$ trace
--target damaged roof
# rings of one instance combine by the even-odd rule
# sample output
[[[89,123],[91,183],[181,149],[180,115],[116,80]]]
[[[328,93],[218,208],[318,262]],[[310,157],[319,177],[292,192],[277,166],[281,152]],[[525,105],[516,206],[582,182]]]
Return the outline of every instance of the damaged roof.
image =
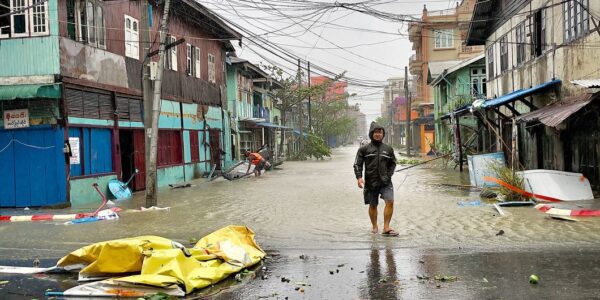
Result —
[[[528,122],[537,121],[547,126],[556,128],[560,124],[596,99],[600,98],[600,94],[585,93],[575,96],[566,98],[548,105],[539,109],[526,114],[524,114],[516,118],[517,122]]]

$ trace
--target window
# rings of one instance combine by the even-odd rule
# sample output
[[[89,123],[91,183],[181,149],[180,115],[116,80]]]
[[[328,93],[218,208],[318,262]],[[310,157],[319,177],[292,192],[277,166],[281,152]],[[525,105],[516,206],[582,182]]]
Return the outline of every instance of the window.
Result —
[[[518,24],[515,29],[516,38],[517,64],[520,64],[524,62],[526,58],[525,57],[526,38],[525,33],[525,22],[521,22],[523,23]]]
[[[74,1],[67,1],[67,26],[68,36],[73,39],[95,46],[105,48],[105,28],[102,1],[98,0],[78,0]]]
[[[174,46],[167,50],[165,54],[164,66],[165,68],[170,70],[177,71],[177,46]],[[171,44],[176,42],[176,38],[174,36],[168,35],[166,38],[166,45]]]
[[[157,154],[157,162],[158,166],[166,166],[180,164],[182,163],[182,155],[181,136],[180,131],[174,130],[159,130],[159,136]]]
[[[216,82],[216,78],[215,61],[215,56],[212,54],[208,54],[208,81],[214,83]]]
[[[501,72],[508,70],[508,48],[509,50],[508,41],[508,35],[504,35],[500,40],[500,56]]]
[[[443,29],[439,30],[435,30],[435,48],[452,48],[453,46],[453,29]]]
[[[139,59],[139,24],[138,20],[129,16],[125,15],[125,56],[137,59]]]
[[[194,47],[194,75],[196,78],[200,78],[201,77],[200,74],[200,49],[196,47]]]
[[[97,174],[104,174],[113,172],[112,157],[112,129],[102,128],[93,128],[71,127],[69,130],[69,137],[77,140],[79,144],[79,160],[71,160],[70,169],[72,177]]]
[[[186,74],[189,76],[193,76],[197,78],[200,78],[200,49],[189,44],[187,44],[186,47]]]
[[[22,37],[46,35],[49,35],[48,20],[48,2],[35,5],[40,0],[0,0],[0,15],[4,15],[14,11],[23,10],[0,18],[0,38]],[[25,9],[25,8],[30,7],[32,8]]]
[[[487,52],[486,57],[488,61],[487,66],[488,77],[491,79],[495,74],[494,63],[494,45],[496,44],[492,44],[487,50]]]
[[[564,41],[569,42],[581,37],[588,32],[589,28],[589,12],[585,9],[589,7],[589,0],[571,0],[563,3],[564,27]]]
[[[481,67],[483,68],[472,68],[471,71],[471,94],[476,98],[484,98],[486,94],[486,76],[485,72],[486,72],[485,68]]]
[[[546,34],[546,9],[541,9],[536,12],[533,16],[533,23],[532,54],[536,57],[541,56],[546,48],[547,41]]]
[[[191,130],[189,131],[190,137],[190,144],[191,162],[198,162],[200,161],[199,156],[200,147],[199,146],[199,131],[197,130]]]

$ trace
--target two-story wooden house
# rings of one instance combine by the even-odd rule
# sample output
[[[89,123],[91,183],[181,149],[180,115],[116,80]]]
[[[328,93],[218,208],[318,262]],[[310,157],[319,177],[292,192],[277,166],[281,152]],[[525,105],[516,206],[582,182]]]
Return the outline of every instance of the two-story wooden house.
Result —
[[[105,189],[110,179],[127,180],[137,168],[140,172],[131,183],[135,190],[145,189],[144,106],[142,102],[142,66],[147,50],[157,50],[159,43],[158,30],[163,11],[162,2],[149,1],[149,24],[143,24],[141,11],[147,7],[139,1],[65,0],[0,0],[0,108],[4,117],[0,129],[0,173],[0,207],[40,206],[68,202],[78,205],[100,201],[91,184],[97,183]],[[168,50],[166,57],[159,124],[158,175],[159,186],[195,178],[231,159],[230,145],[225,142],[230,130],[227,113],[223,107],[226,102],[225,53],[234,50],[229,41],[241,39],[241,35],[229,27],[206,8],[193,0],[174,1],[171,6],[167,43],[185,39],[182,43]],[[147,60],[159,61],[155,55]]]

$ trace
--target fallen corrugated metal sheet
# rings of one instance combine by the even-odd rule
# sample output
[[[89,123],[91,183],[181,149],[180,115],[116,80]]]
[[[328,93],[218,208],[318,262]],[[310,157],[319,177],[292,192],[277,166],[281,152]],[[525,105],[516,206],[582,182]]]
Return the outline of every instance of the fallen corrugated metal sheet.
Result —
[[[573,83],[573,84],[582,86],[588,88],[600,88],[600,79],[592,79],[590,80],[574,80],[570,82]]]
[[[595,94],[580,94],[582,95],[573,96],[546,106],[535,111],[522,115],[517,118],[517,122],[526,122],[537,121],[550,127],[556,127],[566,120],[569,117],[574,114],[587,105],[592,101],[597,98]]]

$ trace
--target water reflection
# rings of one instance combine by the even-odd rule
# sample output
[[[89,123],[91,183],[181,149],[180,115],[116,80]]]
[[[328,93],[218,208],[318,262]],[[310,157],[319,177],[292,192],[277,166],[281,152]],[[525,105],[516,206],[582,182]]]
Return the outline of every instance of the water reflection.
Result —
[[[388,247],[385,249],[372,249],[370,253],[370,260],[368,263],[365,274],[366,276],[366,287],[361,288],[360,294],[363,299],[398,299],[398,280],[397,267],[392,249]]]

